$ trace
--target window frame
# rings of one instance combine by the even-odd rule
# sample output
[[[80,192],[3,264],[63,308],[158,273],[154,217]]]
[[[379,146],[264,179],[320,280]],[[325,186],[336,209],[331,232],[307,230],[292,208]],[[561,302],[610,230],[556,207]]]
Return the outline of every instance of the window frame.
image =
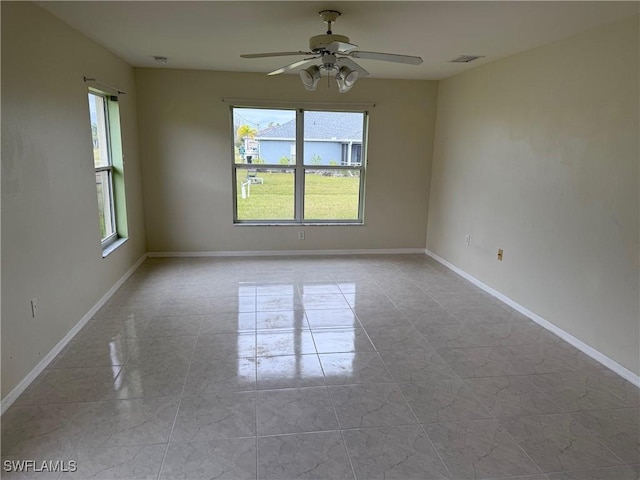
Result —
[[[104,237],[100,234],[101,240],[102,256],[105,257],[126,241],[128,232],[126,216],[126,203],[124,189],[124,161],[122,149],[119,112],[118,97],[89,86],[87,94],[89,102],[93,100],[90,95],[101,98],[104,118],[104,129],[106,158],[103,165],[95,166],[94,158],[94,178],[99,174],[106,174],[107,178],[108,198],[108,205],[103,205],[105,216],[105,226],[110,229],[111,233]],[[107,222],[107,212],[109,219],[109,226]],[[98,206],[98,220],[99,218],[99,204]]]
[[[254,106],[231,104],[230,109],[231,128],[232,166],[233,224],[254,226],[265,225],[275,226],[286,225],[364,225],[364,214],[367,156],[369,110],[364,108],[342,108],[338,105],[329,107],[323,105],[301,108],[283,107],[276,105],[252,107]],[[234,109],[256,109],[294,111],[296,122],[295,149],[295,163],[287,165],[273,164],[259,164],[261,169],[278,170],[293,170],[294,176],[294,218],[290,220],[271,219],[267,220],[246,220],[238,218],[238,194],[237,190],[238,178],[238,171],[245,171],[257,169],[256,164],[236,164],[235,159],[235,142]],[[347,113],[361,113],[363,117],[363,125],[361,151],[361,162],[357,165],[305,165],[304,160],[304,113],[309,111]],[[305,175],[308,170],[333,170],[358,171],[359,175],[358,208],[358,217],[353,219],[305,219],[304,214],[305,190]]]

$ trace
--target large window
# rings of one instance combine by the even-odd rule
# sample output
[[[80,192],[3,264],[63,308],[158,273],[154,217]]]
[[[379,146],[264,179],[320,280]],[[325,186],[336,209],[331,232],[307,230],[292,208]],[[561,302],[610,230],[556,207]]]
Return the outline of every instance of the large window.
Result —
[[[365,112],[264,109],[234,107],[232,111],[234,144],[234,222],[242,223],[362,223],[363,219],[367,116]]]
[[[100,231],[102,244],[105,248],[112,244],[120,237],[124,237],[126,233],[126,215],[124,211],[124,183],[122,179],[122,155],[120,139],[120,130],[117,97],[112,97],[92,90],[88,94],[92,138],[93,154]]]

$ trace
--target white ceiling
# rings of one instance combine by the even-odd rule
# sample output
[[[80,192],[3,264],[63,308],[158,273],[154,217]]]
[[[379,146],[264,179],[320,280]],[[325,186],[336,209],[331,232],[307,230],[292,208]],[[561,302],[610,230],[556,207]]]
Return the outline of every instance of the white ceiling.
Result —
[[[639,13],[639,2],[536,2],[455,2],[283,1],[279,2],[255,1],[163,1],[149,2],[127,1],[86,1],[54,2],[42,1],[39,5],[135,66],[145,67],[201,69],[226,71],[268,72],[301,57],[282,57],[263,59],[240,59],[240,53],[308,50],[308,37],[324,33],[326,28],[317,12],[326,9],[340,10],[342,15],[334,26],[334,33],[346,35],[363,50],[422,56],[424,62],[421,66],[403,65],[367,60],[356,60],[376,78],[440,79],[497,59],[572,36],[583,31]],[[486,57],[469,64],[455,64],[448,61],[462,54],[482,55]],[[169,56],[169,65],[161,66],[154,62],[153,56]]]

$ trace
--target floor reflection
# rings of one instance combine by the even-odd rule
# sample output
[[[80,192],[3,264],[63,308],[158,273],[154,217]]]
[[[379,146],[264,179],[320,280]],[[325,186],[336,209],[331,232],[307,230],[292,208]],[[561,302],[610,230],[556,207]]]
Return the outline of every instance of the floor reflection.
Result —
[[[315,282],[298,284],[292,283],[258,283],[253,285],[238,284],[238,299],[243,298],[242,305],[246,307],[249,297],[248,292],[255,291],[256,309],[256,356],[258,360],[258,383],[262,385],[281,385],[284,381],[296,386],[315,379],[323,379],[324,375],[317,354],[336,351],[343,352],[352,352],[356,350],[356,328],[359,324],[352,310],[348,307],[341,289],[345,289],[351,297],[356,293],[356,284],[352,282],[344,282],[340,284]],[[334,375],[349,376],[353,369],[353,358],[356,353],[351,353],[346,357],[342,358],[339,369],[332,368]],[[237,352],[245,351],[250,340],[246,337],[238,336]],[[329,308],[338,301],[343,302],[340,308]],[[325,310],[321,302],[326,299],[329,303]],[[310,310],[305,307],[305,299],[308,299]],[[318,349],[318,341],[322,342],[322,347]]]

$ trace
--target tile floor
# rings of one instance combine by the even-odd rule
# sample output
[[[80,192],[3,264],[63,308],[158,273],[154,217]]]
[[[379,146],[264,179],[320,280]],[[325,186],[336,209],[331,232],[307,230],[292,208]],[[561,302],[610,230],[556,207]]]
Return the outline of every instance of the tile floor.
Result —
[[[7,474],[4,478],[123,479],[410,479],[631,480],[640,477],[639,390],[548,332],[423,255],[387,256],[214,259],[148,259],[2,417],[2,460],[74,460],[79,470],[73,473]]]

